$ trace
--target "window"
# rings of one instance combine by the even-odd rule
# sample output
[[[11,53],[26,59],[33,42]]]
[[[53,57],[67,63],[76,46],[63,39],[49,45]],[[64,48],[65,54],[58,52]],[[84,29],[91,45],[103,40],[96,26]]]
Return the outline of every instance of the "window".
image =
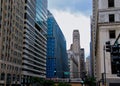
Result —
[[[1,73],[1,80],[4,80],[5,78],[5,73]]]
[[[108,0],[108,7],[114,7],[114,0]]]
[[[115,30],[110,30],[109,33],[109,37],[110,39],[114,39],[116,37]]]
[[[115,21],[115,17],[114,14],[109,14],[109,22],[114,22]]]

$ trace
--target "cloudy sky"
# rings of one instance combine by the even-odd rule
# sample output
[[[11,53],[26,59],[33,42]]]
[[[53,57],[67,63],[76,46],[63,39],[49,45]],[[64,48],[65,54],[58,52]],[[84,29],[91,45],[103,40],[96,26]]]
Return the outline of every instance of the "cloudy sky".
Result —
[[[70,44],[72,44],[72,34],[74,29],[78,29],[80,33],[80,42],[81,48],[85,48],[85,55],[86,57],[89,56],[90,52],[89,45],[90,47],[90,17],[92,9],[92,0],[48,0],[48,8],[54,16],[64,35],[66,39],[67,45],[67,49],[69,49],[70,48]]]

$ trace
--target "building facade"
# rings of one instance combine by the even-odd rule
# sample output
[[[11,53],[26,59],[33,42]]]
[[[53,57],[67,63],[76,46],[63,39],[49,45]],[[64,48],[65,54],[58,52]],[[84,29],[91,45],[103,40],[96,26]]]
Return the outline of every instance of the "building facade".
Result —
[[[80,35],[78,30],[74,30],[73,33],[73,43],[72,50],[78,60],[78,77],[79,79],[81,74],[79,73],[81,73],[80,68],[80,63],[81,65],[80,60]]]
[[[31,78],[35,77],[42,78],[46,78],[46,59],[47,53],[46,55],[47,49],[47,36],[46,38],[47,32],[47,0],[25,0],[25,14],[24,19],[25,17],[24,26],[24,34],[23,49],[23,53],[22,70],[22,82],[23,84],[27,84],[30,83]]]
[[[97,41],[96,43],[97,39],[96,35],[97,33],[97,28],[98,14],[98,0],[93,0],[93,6],[92,4],[93,11],[92,9],[91,23],[91,51],[90,49],[91,53],[91,73],[92,71],[91,75],[95,77],[97,77],[96,74],[96,66],[97,68],[96,63],[96,57],[95,52],[96,54],[95,50],[96,52],[96,45]]]
[[[93,70],[93,54],[92,56],[93,51],[91,50],[93,50],[92,46],[92,42],[90,40],[90,59],[89,57],[90,63],[90,67],[89,76],[94,76],[93,72],[92,68]],[[92,31],[91,32],[92,34]],[[92,37],[92,36],[91,35],[91,37]]]
[[[68,55],[69,55],[69,60],[71,60],[71,63],[73,61],[74,64],[71,64],[71,67],[70,68],[72,68],[72,69],[70,69],[71,71],[70,72],[71,72],[71,74],[73,74],[76,78],[81,78],[81,79],[84,78],[84,75],[85,75],[85,61],[84,58],[86,57],[84,56],[84,49],[83,48],[80,48],[80,35],[78,30],[75,30],[73,31],[73,44],[71,45],[70,52],[68,52]],[[72,73],[71,71],[76,71]],[[76,67],[77,67],[77,70],[76,70]],[[76,73],[76,74],[73,74],[73,73]],[[72,52],[72,54],[70,52]],[[74,66],[74,68],[72,68]],[[76,77],[77,74],[77,77]],[[73,56],[75,56],[73,57]],[[75,70],[74,69],[75,68]],[[70,55],[69,55],[70,54]],[[77,61],[77,62],[76,62]],[[76,66],[76,67],[75,67]]]
[[[64,73],[69,71],[68,64],[68,60],[66,46],[66,41],[62,32],[55,19],[52,14],[48,11],[48,21],[47,19],[48,24],[48,28],[47,41],[47,75],[46,73],[48,79],[49,78],[65,78],[69,76],[70,75],[67,75]]]
[[[23,39],[24,23],[24,10],[25,1],[23,0],[0,0],[0,85],[3,86],[14,84],[20,84],[21,82],[22,63],[23,44]]]
[[[78,78],[78,62],[76,57],[72,50],[68,50],[67,52],[68,56],[68,61],[70,74],[70,79],[77,78]]]
[[[98,81],[102,78],[102,74],[106,73],[106,82],[108,86],[112,86],[114,85],[118,86],[120,85],[119,80],[120,82],[120,78],[118,77],[117,76],[114,72],[114,64],[112,63],[113,61],[111,60],[112,56],[110,56],[110,53],[106,52],[104,52],[104,47],[106,42],[109,41],[111,42],[111,45],[113,45],[116,39],[120,32],[120,8],[119,10],[120,6],[120,1],[118,0],[93,0],[93,5],[94,3],[93,7],[94,5],[93,9],[96,9],[93,12],[92,29],[95,30],[95,35],[91,37],[94,38],[95,36],[95,42],[93,41],[91,42],[94,42],[93,46],[91,46],[96,50],[93,50],[94,56],[94,61],[93,59],[94,65],[94,75],[96,75]],[[105,60],[104,57],[104,53],[105,53]],[[93,47],[94,45],[96,48]],[[95,23],[95,24],[93,23],[94,21]]]
[[[80,76],[82,79],[85,78],[85,72],[86,74],[85,65],[85,53],[84,48],[81,48],[80,51],[80,73],[81,71]]]
[[[33,77],[46,78],[46,56],[47,36],[46,38],[47,32],[47,0],[4,0],[0,0],[0,85],[3,86],[14,84],[16,84],[29,83],[31,78]]]
[[[86,74],[87,76],[91,76],[91,70],[90,67],[91,69],[90,65],[91,67],[90,63],[91,65],[90,61],[90,57],[89,55],[86,59],[86,63],[85,66],[86,70]]]

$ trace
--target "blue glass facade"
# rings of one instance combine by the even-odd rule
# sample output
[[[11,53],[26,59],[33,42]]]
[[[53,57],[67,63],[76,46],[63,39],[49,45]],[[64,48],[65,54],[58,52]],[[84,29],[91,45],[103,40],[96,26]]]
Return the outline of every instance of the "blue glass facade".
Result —
[[[38,23],[41,28],[43,34],[47,34],[47,8],[46,10],[47,6],[47,0],[36,0],[36,18],[35,19],[37,23]]]
[[[48,21],[47,19],[48,24],[48,28],[47,43],[47,73],[46,77],[49,78],[56,78],[54,77],[60,78],[64,78],[69,76],[64,75],[64,71],[65,72],[69,71],[68,66],[68,62],[66,61],[68,61],[66,49],[66,41],[62,32],[56,21],[50,12],[48,12]]]

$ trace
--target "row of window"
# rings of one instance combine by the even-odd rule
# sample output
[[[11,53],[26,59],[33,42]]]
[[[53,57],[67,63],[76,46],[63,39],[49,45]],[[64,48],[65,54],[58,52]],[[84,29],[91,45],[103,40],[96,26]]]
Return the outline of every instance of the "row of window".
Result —
[[[25,55],[31,59],[33,59],[37,61],[40,61],[41,63],[45,63],[45,56],[41,54],[38,54],[38,53],[37,54],[36,53],[26,48],[24,49],[23,55]],[[30,52],[28,53],[28,52]],[[35,55],[36,54],[36,55]],[[25,58],[25,57],[24,58]],[[35,58],[36,58],[36,59]]]
[[[26,61],[30,64],[33,65],[31,64],[36,65],[36,67],[40,66],[38,67],[44,67],[45,69],[45,65],[42,63],[45,63],[45,61],[43,61],[40,59],[30,56],[30,58],[26,57],[23,58],[24,61],[23,62],[22,65],[26,65],[24,63],[25,60]]]
[[[109,14],[109,22],[115,22],[115,15],[113,14]],[[114,7],[114,2],[116,1],[112,0],[108,0],[108,7]]]
[[[40,71],[35,71],[27,69],[23,68],[25,69],[22,69],[22,71],[27,71],[27,73],[31,74],[31,73],[35,75],[40,75],[44,76],[45,74],[43,71],[39,72]]]
[[[116,21],[115,18],[115,14],[109,14],[108,16],[108,20],[110,23],[114,23]]]
[[[1,65],[1,69],[7,69],[7,70],[16,72],[20,72],[21,70],[22,69],[11,65],[7,65],[2,63]],[[8,68],[6,68],[6,67],[7,67]]]
[[[20,77],[19,75],[11,74],[7,74],[6,77],[7,79],[9,76],[9,80],[11,77],[11,81],[13,79],[14,82],[17,78],[18,82]],[[1,74],[0,80],[4,80],[5,78],[5,73],[1,73],[0,76]],[[5,85],[0,85],[0,86],[4,86]]]
[[[8,57],[4,57],[2,53],[1,60],[6,61],[8,61],[16,64],[21,65],[21,61],[22,62],[20,59],[16,58]]]

